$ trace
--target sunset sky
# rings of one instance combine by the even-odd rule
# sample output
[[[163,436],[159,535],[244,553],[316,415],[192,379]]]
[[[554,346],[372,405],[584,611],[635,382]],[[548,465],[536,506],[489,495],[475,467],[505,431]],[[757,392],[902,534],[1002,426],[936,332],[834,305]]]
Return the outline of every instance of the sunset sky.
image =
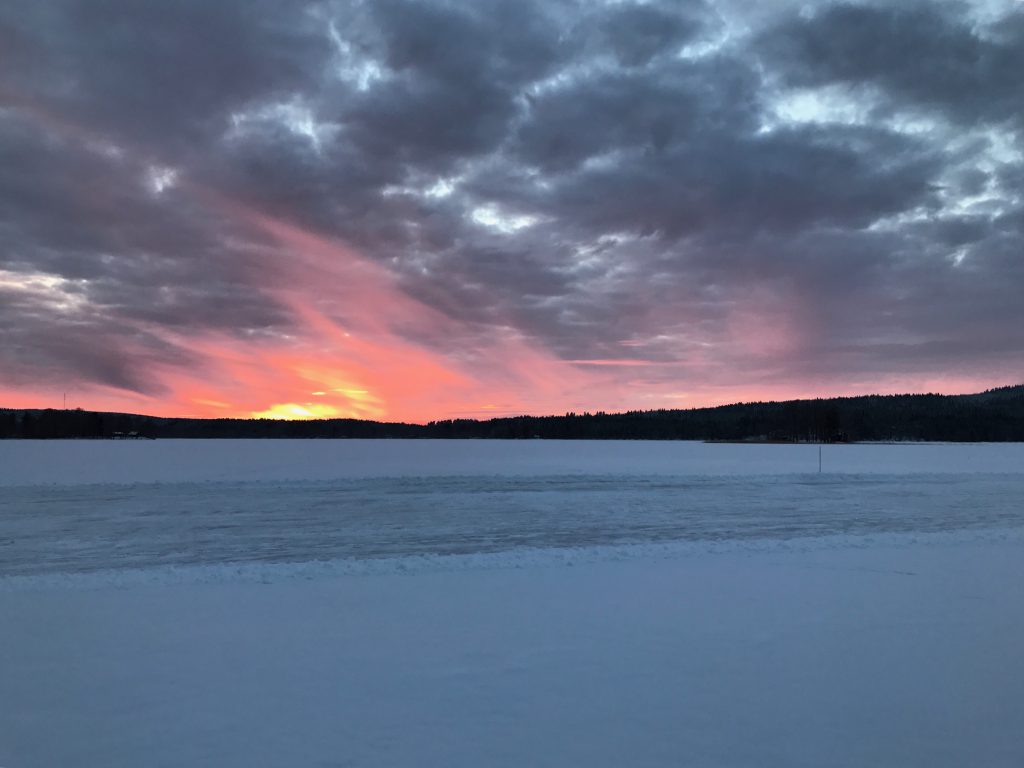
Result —
[[[36,0],[0,4],[0,407],[68,407],[191,416],[353,417],[422,421],[460,416],[688,407],[744,400],[901,391],[965,392],[1024,380],[1024,4],[1011,0],[966,3],[632,2],[466,1],[282,2],[278,0]]]

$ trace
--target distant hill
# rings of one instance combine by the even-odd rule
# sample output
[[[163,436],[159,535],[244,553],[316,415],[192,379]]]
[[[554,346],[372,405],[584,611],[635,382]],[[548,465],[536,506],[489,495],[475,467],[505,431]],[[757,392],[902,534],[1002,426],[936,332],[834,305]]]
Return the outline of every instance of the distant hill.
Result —
[[[571,413],[560,416],[523,416],[485,420],[460,419],[431,422],[425,425],[345,419],[294,421],[259,419],[215,419],[165,418],[131,414],[68,410],[0,409],[0,437],[29,439],[142,437],[155,438],[346,438],[633,439],[789,442],[818,441],[1024,441],[1024,384],[967,395],[883,395],[775,402],[757,402],[682,410],[635,411],[623,413]]]

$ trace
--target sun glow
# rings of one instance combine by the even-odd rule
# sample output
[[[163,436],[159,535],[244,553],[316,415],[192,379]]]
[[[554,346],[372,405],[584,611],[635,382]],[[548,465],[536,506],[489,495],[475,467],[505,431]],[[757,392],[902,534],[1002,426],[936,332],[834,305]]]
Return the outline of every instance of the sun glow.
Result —
[[[252,418],[293,420],[322,419],[337,418],[339,415],[337,409],[332,406],[312,403],[301,404],[293,403],[286,403],[282,404],[276,404],[263,411],[251,413]]]

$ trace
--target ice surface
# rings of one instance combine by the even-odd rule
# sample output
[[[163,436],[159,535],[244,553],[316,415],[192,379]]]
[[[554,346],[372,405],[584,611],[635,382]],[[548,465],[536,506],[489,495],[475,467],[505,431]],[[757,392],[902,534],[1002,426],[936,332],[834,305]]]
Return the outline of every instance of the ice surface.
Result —
[[[756,445],[658,441],[324,440],[206,440],[82,441],[0,441],[0,485],[208,481],[272,481],[394,476],[612,474],[713,475],[799,474],[818,471],[818,445]],[[823,445],[823,471],[831,473],[999,473],[1024,471],[1024,444],[969,444]]]
[[[182,766],[253,768],[276,766],[815,766],[1021,766],[1024,759],[1024,452],[1019,445],[826,446],[819,476],[816,447],[646,443],[258,441],[118,443],[0,442],[0,766],[7,768]]]
[[[1024,474],[683,476],[577,475],[554,476],[444,476],[420,478],[367,478],[279,483],[202,483],[0,487],[0,575],[24,575],[199,564],[275,562],[509,552],[523,549],[606,546],[654,542],[779,540],[813,536],[864,535],[1024,526]]]

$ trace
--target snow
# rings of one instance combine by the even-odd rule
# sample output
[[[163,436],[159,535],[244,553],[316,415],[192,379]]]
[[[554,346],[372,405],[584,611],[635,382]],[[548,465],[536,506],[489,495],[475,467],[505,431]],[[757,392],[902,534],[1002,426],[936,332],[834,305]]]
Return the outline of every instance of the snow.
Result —
[[[825,472],[817,474],[817,447],[646,443],[259,441],[0,443],[0,767],[67,766],[522,766],[1020,766],[1024,758],[1024,452],[1019,445],[824,446]]]
[[[25,591],[2,595],[6,631],[0,635],[4,713],[0,719],[0,761],[9,766],[239,766],[668,766],[1018,766],[1024,753],[1024,668],[1019,645],[1024,632],[1024,577],[1019,543],[992,542],[746,553],[509,568],[380,574],[305,581],[141,586],[123,589]]]
[[[984,529],[1024,525],[1024,478],[1018,474],[879,475],[641,476],[607,474],[503,477],[440,476],[425,478],[366,478],[335,481],[238,483],[112,484],[0,487],[0,574],[28,577],[58,572],[87,573],[115,565],[120,569],[233,563],[293,563],[314,560],[397,558],[405,556],[508,553],[525,549],[582,548],[673,542],[771,541],[809,537]]]
[[[159,482],[326,480],[341,478],[397,476],[588,474],[716,475],[796,474],[818,471],[818,445],[713,444],[663,441],[295,440],[25,441],[0,441],[0,485]],[[938,443],[822,445],[823,470],[832,473],[907,473],[1020,472],[1024,466],[1024,443],[940,444]]]

